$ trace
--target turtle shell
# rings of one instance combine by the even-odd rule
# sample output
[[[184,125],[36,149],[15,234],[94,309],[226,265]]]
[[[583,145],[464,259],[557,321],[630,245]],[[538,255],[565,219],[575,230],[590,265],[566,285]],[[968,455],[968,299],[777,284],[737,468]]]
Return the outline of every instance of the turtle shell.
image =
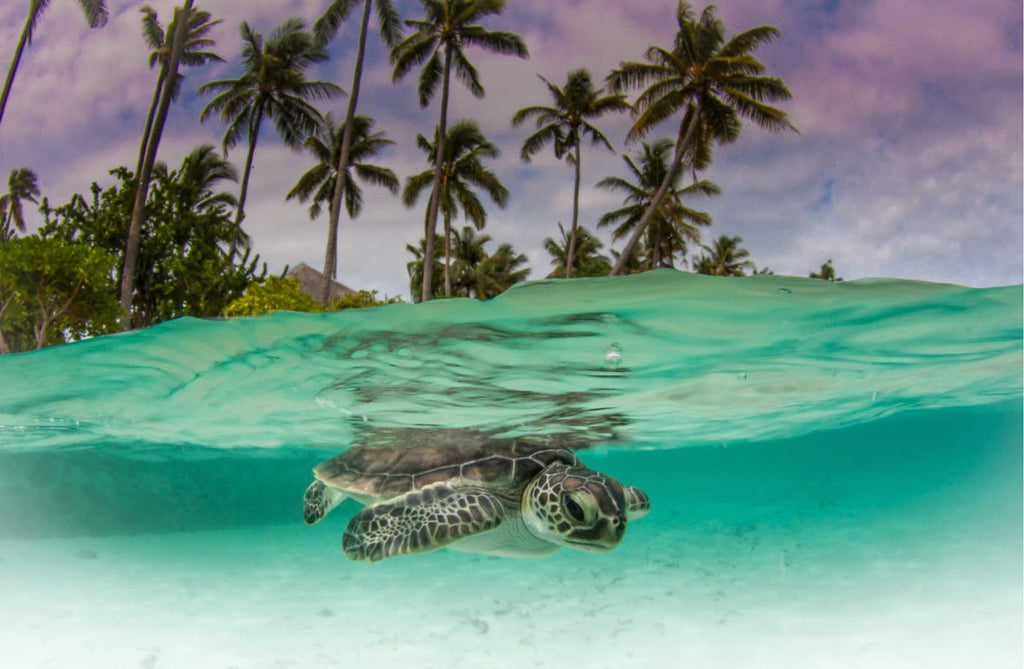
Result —
[[[532,444],[509,440],[508,442],[456,443],[431,446],[356,446],[314,468],[314,476],[324,483],[352,494],[383,498],[390,498],[435,483],[460,478],[513,490],[522,487],[548,465],[557,462],[575,465],[579,462],[571,451],[546,445]]]

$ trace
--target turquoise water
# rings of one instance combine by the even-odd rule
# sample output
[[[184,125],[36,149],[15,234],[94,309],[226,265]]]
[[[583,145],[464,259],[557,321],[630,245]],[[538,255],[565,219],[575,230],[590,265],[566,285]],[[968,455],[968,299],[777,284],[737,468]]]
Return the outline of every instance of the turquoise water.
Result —
[[[868,280],[837,284],[788,277],[712,278],[665,270],[625,278],[531,282],[487,303],[457,300],[319,315],[291,314],[227,321],[180,320],[145,330],[0,360],[0,667],[289,667],[293,666],[544,667],[584,660],[587,666],[754,667],[1021,667],[1022,659],[1022,287],[980,289],[896,280]],[[397,443],[414,447],[443,440],[535,439],[578,448],[585,463],[649,493],[653,512],[630,525],[621,547],[604,556],[567,550],[532,561],[442,551],[369,565],[345,560],[340,535],[358,505],[348,500],[319,526],[303,526],[300,503],[312,466],[354,444]]]

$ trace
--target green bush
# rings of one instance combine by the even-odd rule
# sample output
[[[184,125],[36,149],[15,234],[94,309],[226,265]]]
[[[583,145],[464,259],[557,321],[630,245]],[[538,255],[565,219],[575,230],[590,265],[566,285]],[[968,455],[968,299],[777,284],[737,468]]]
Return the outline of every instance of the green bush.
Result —
[[[380,306],[402,302],[401,298],[398,296],[382,300],[378,298],[376,290],[360,290],[355,292],[346,294],[339,298],[331,301],[324,310],[327,311],[335,311],[352,308],[360,308]]]
[[[323,310],[319,302],[301,291],[300,281],[296,278],[269,277],[262,283],[252,283],[243,296],[232,301],[224,310],[224,315],[229,317],[258,315],[273,311],[319,312]]]

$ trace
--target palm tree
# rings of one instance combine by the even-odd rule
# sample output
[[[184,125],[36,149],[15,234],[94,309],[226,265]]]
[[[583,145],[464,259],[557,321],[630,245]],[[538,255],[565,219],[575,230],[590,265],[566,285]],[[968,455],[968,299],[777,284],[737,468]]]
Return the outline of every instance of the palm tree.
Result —
[[[475,46],[495,53],[516,55],[521,58],[528,58],[528,51],[522,39],[514,33],[505,31],[490,31],[474,23],[487,16],[500,14],[504,9],[506,0],[422,0],[426,18],[404,21],[416,30],[392,49],[389,60],[394,67],[393,81],[401,80],[415,66],[427,61],[420,73],[418,90],[421,107],[427,107],[434,96],[440,81],[442,89],[437,137],[440,144],[435,154],[434,176],[425,224],[426,256],[432,256],[440,198],[441,160],[446,154],[444,143],[447,136],[447,111],[449,99],[450,77],[453,66],[459,79],[467,86],[475,97],[483,97],[484,93],[477,71],[465,56],[464,47]],[[421,298],[425,301],[431,299],[432,269],[428,264],[424,272]]]
[[[651,269],[644,265],[644,259],[650,256],[643,247],[643,242],[641,241],[640,245],[627,257],[623,260],[623,255],[618,251],[612,248],[610,251],[612,258],[617,265],[622,259],[623,265],[623,274],[630,274],[639,273]]]
[[[426,244],[425,240],[421,239],[417,248],[407,243],[406,248],[413,256],[413,260],[407,263],[407,271],[410,277],[410,292],[414,302],[422,301],[420,290],[423,284],[425,251]],[[441,297],[443,288],[438,279],[442,276],[441,246],[436,239],[432,246],[433,252],[433,266],[431,292],[432,297]]]
[[[749,251],[741,247],[742,237],[723,235],[714,241],[712,246],[701,246],[708,255],[702,254],[694,264],[697,273],[719,276],[745,276],[745,270],[754,268],[754,263],[749,260]]]
[[[536,106],[520,109],[511,120],[515,128],[531,118],[535,118],[537,130],[525,140],[521,152],[522,161],[527,162],[549,142],[553,144],[556,158],[561,159],[568,153],[568,160],[575,168],[573,204],[573,214],[567,254],[571,261],[563,264],[566,278],[572,278],[572,271],[576,264],[571,260],[574,256],[577,238],[581,168],[581,143],[583,136],[589,136],[594,145],[603,145],[610,151],[615,151],[605,136],[587,120],[597,118],[609,112],[631,110],[623,95],[601,96],[602,88],[595,89],[588,71],[582,68],[569,72],[564,90],[541,76],[553,99],[554,107]]]
[[[397,196],[400,186],[399,179],[391,169],[369,164],[364,162],[395,142],[385,137],[383,131],[373,133],[374,120],[364,114],[353,117],[354,130],[336,125],[332,115],[328,113],[324,123],[317,134],[306,139],[305,146],[317,158],[318,163],[307,171],[288,194],[286,199],[298,198],[303,204],[312,197],[312,204],[309,211],[311,220],[317,218],[321,212],[323,203],[328,203],[329,208],[334,206],[333,193],[337,183],[336,173],[346,131],[352,141],[349,152],[349,160],[345,168],[346,172],[354,170],[359,179],[365,183],[382,186]],[[343,181],[346,189],[344,195],[345,205],[350,218],[356,218],[362,209],[362,192],[360,186],[348,175]]]
[[[478,299],[489,299],[505,291],[515,283],[525,280],[531,271],[521,266],[529,262],[525,255],[517,253],[509,243],[502,243],[493,254],[489,254],[485,248],[492,240],[489,235],[478,235],[472,226],[464,226],[461,231],[454,231],[455,242],[454,247],[456,283],[455,295],[462,297],[474,297]]]
[[[437,150],[438,136],[430,143],[421,133],[417,138],[418,144],[434,167],[408,178],[403,194],[403,203],[409,207],[414,206],[420,194],[432,183],[439,182],[439,206],[444,216],[444,275],[445,297],[451,297],[451,222],[460,212],[480,230],[486,225],[487,213],[473,188],[481,189],[502,209],[507,203],[509,192],[492,171],[483,165],[482,158],[498,158],[499,149],[485,137],[475,122],[461,119],[448,130],[446,140],[442,143],[444,155],[439,161]],[[440,165],[440,173],[435,172]]]
[[[714,5],[706,6],[698,20],[688,2],[680,0],[677,11],[678,31],[671,49],[654,46],[648,48],[644,62],[623,62],[609,76],[610,88],[616,92],[647,84],[635,103],[638,116],[628,135],[628,140],[643,137],[662,121],[682,112],[672,163],[661,184],[635,228],[611,274],[619,274],[668,192],[686,156],[695,172],[710,163],[712,142],[727,143],[739,138],[744,118],[773,133],[793,128],[785,112],[766,103],[790,98],[791,94],[781,78],[763,76],[766,66],[751,55],[754,50],[780,36],[780,31],[773,26],[759,26],[737,34],[726,40],[724,26],[715,14]]]
[[[323,81],[308,81],[304,75],[307,68],[328,58],[325,47],[316,43],[300,18],[290,18],[272,32],[267,42],[245,22],[241,22],[243,72],[238,78],[211,81],[197,89],[200,94],[217,93],[201,112],[200,121],[204,122],[216,113],[228,125],[222,143],[225,156],[244,134],[249,146],[243,173],[235,223],[239,227],[244,216],[244,209],[253,159],[263,119],[272,120],[286,145],[299,150],[307,137],[316,133],[323,117],[310,101],[326,100],[344,93],[336,84]]]
[[[501,244],[493,254],[488,253],[486,247],[492,240],[488,234],[477,234],[475,227],[467,225],[460,231],[454,229],[452,249],[454,275],[452,297],[474,297],[478,299],[488,299],[505,291],[515,283],[525,280],[531,271],[523,267],[528,261],[526,256],[516,252],[510,244]],[[410,287],[415,301],[418,295],[417,288],[421,287],[426,243],[421,239],[417,248],[407,244],[407,249],[415,258],[406,265],[411,279]],[[435,243],[435,268],[433,289],[435,298],[440,295],[441,289],[438,280],[440,259],[438,239]]]
[[[30,45],[35,29],[43,14],[50,4],[50,0],[29,0],[29,10],[5,80],[3,89],[0,95],[0,121],[2,121],[3,114],[7,104],[15,75],[19,65],[26,44]],[[108,17],[105,0],[77,0],[90,28],[99,28],[106,24]]]
[[[516,283],[526,280],[530,273],[529,267],[522,267],[529,261],[526,256],[515,251],[511,244],[503,242],[494,253],[490,255],[479,265],[473,285],[473,294],[479,299],[490,299],[505,291]]]
[[[818,272],[811,272],[808,277],[814,279],[819,279],[831,282],[840,282],[844,281],[841,277],[837,277],[832,258],[828,259],[826,263],[823,264]]]
[[[237,198],[228,192],[215,192],[214,188],[222,182],[238,183],[238,173],[235,166],[217,153],[216,149],[211,144],[204,144],[195,148],[184,158],[179,173],[179,182],[194,190],[195,195],[189,204],[192,211],[201,212],[219,207],[230,208],[237,206]]]
[[[399,16],[390,0],[364,0],[351,92],[343,126],[344,130],[339,151],[333,172],[335,181],[331,198],[329,228],[321,291],[321,302],[326,303],[329,297],[331,282],[337,276],[337,238],[342,194],[346,192],[348,173],[346,167],[352,162],[349,157],[352,146],[356,112],[359,95],[371,5],[376,6],[381,38],[390,49],[400,40],[402,30]],[[356,0],[333,0],[324,13],[314,24],[314,34],[318,43],[327,44],[335,35],[341,24],[347,17]]]
[[[650,220],[646,232],[646,257],[643,265],[647,269],[663,266],[673,267],[675,254],[685,255],[687,243],[699,244],[701,236],[699,227],[711,225],[711,217],[705,212],[689,208],[683,204],[683,199],[695,195],[715,196],[721,192],[719,187],[711,181],[702,180],[685,187],[680,186],[684,173],[680,169],[670,178],[666,192]],[[671,140],[664,139],[649,143],[645,142],[635,158],[623,156],[633,181],[618,177],[608,177],[598,182],[597,188],[625,194],[624,207],[604,214],[598,222],[599,227],[616,224],[613,240],[622,239],[638,228],[669,174],[669,157],[673,147]],[[637,254],[637,246],[627,245],[616,264],[621,270],[624,265],[621,258],[627,253]]]
[[[141,172],[162,90],[168,72],[169,58],[177,25],[174,20],[166,31],[161,25],[156,11],[146,4],[139,9],[143,14],[142,22],[144,39],[151,50],[149,64],[151,69],[159,63],[160,69],[146,121],[135,174],[137,178]],[[213,62],[224,62],[217,53],[203,49],[213,46],[215,42],[206,36],[213,27],[219,24],[222,20],[211,20],[211,13],[193,8],[190,10],[186,32],[179,57],[180,65],[192,67],[201,66]],[[183,78],[179,73],[171,89],[171,101],[177,98]]]
[[[574,276],[582,277],[607,275],[611,268],[611,263],[607,257],[599,253],[604,243],[582,226],[578,226],[577,233],[575,251],[572,255],[572,263],[571,274],[566,271],[566,260],[569,256],[569,250],[571,243],[570,236],[559,221],[558,225],[561,240],[557,241],[550,237],[544,239],[544,248],[552,257],[551,264],[555,267],[546,278],[556,278],[560,276]]]
[[[203,144],[192,150],[183,160],[181,166],[173,177],[180,191],[177,201],[180,206],[190,212],[201,213],[211,212],[216,213],[225,212],[237,206],[237,199],[232,193],[214,190],[222,182],[238,183],[238,172],[235,166],[217,153],[215,147],[209,144]],[[234,227],[229,243],[233,246],[249,246],[250,239],[240,228]],[[154,170],[160,169],[166,173],[167,167],[160,162]]]
[[[153,167],[155,163],[157,151],[171,101],[178,82],[178,69],[187,36],[188,21],[184,18],[192,16],[193,0],[185,0],[181,8],[176,8],[173,21],[175,28],[167,61],[167,75],[164,80],[158,108],[153,123],[153,130],[146,147],[145,154],[141,168],[136,175],[137,182],[131,217],[126,240],[120,288],[120,306],[126,316],[123,322],[125,329],[131,328],[132,318],[131,310],[143,217]]]
[[[482,280],[479,271],[481,265],[489,256],[485,247],[493,240],[488,234],[477,234],[475,227],[469,226],[464,226],[461,232],[457,230],[453,231],[454,242],[452,251],[455,258],[453,295],[460,297],[471,297],[474,291],[474,287]]]
[[[22,201],[27,201],[37,204],[40,194],[35,173],[26,166],[11,170],[8,181],[8,192],[0,197],[0,241],[5,241],[13,236],[12,226],[22,233],[26,231]]]

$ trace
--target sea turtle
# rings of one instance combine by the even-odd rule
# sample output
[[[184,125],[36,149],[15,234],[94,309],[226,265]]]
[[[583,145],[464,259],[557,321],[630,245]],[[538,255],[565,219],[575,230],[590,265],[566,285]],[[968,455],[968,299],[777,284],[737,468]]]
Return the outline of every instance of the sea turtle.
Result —
[[[365,505],[350,521],[341,541],[347,558],[372,562],[399,555],[429,552],[445,546],[462,551],[508,556],[537,556],[549,554],[564,546],[592,552],[608,552],[622,541],[628,521],[643,517],[651,507],[646,493],[586,467],[571,450],[538,444],[501,440],[481,443],[456,443],[412,448],[397,446],[357,446],[318,465],[304,498],[304,520],[312,526],[348,496]]]

